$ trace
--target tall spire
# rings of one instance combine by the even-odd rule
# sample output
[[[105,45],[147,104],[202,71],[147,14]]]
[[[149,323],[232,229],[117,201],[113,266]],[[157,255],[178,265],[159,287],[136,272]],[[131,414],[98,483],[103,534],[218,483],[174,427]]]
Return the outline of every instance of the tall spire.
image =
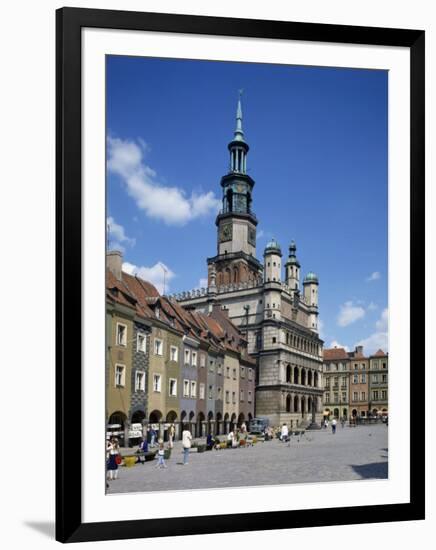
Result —
[[[234,140],[237,141],[244,141],[244,135],[242,127],[242,113],[241,98],[243,91],[241,88],[238,93],[238,99],[236,115],[236,126],[234,134]]]
[[[233,140],[229,143],[228,148],[230,152],[230,173],[246,174],[247,167],[246,164],[246,157],[249,147],[244,138],[244,133],[242,127],[242,111],[241,98],[243,90],[241,89],[238,93],[238,100],[236,114],[236,128],[235,128]]]

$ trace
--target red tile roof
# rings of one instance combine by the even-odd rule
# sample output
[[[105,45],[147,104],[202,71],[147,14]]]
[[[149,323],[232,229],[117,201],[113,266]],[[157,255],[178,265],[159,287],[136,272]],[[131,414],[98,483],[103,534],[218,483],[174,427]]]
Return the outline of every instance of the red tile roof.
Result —
[[[375,354],[370,357],[387,357],[387,353],[386,353],[381,349],[379,349]]]
[[[340,348],[334,347],[336,348],[324,349],[323,352],[323,358],[325,361],[332,360],[341,360],[348,359],[349,355],[348,354],[344,348]]]
[[[137,315],[150,320],[158,320],[191,337],[209,345],[217,352],[222,352],[227,349],[240,354],[242,360],[255,366],[255,360],[250,357],[247,352],[247,341],[245,337],[236,326],[228,317],[227,313],[222,311],[219,306],[215,307],[212,313],[208,315],[198,312],[185,309],[176,300],[161,296],[155,286],[137,276],[122,272],[122,279],[118,280],[108,268],[106,278],[107,300],[122,304],[136,310]],[[156,314],[159,308],[159,315]]]

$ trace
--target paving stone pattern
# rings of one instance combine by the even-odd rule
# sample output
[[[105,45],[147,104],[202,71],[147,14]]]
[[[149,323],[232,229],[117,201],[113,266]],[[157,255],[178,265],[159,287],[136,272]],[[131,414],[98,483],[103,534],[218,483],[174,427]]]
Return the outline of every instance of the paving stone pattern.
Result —
[[[120,467],[117,481],[110,481],[109,494],[119,493],[230,487],[358,480],[367,479],[386,479],[388,475],[388,428],[384,425],[349,427],[342,428],[339,424],[336,434],[332,434],[330,429],[306,433],[300,440],[294,436],[289,444],[278,441],[258,442],[254,447],[231,449],[215,450],[198,453],[194,448],[190,453],[188,465],[182,466],[182,452],[181,443],[177,442],[165,469],[156,469],[157,460],[129,468]]]

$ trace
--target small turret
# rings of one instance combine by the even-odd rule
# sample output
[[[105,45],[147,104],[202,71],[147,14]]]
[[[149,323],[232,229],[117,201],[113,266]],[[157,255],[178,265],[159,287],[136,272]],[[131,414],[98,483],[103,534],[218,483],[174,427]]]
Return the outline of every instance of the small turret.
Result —
[[[306,304],[311,307],[312,311],[309,315],[309,328],[315,332],[319,331],[318,330],[318,290],[319,282],[318,278],[316,274],[312,272],[308,272],[305,278],[303,283],[304,289],[304,296]]]
[[[273,238],[267,244],[264,253],[264,282],[281,282],[281,260],[282,254],[280,246],[277,241]]]
[[[296,252],[297,248],[295,243],[296,242],[292,240],[289,247],[289,256],[287,261],[285,265],[285,271],[286,283],[288,287],[294,290],[298,290],[299,288],[300,264],[296,256]]]

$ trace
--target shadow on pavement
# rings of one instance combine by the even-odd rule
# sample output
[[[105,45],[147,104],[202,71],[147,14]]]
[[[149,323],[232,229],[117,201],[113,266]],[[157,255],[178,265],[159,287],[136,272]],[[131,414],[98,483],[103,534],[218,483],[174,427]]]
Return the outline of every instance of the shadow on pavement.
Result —
[[[351,468],[363,479],[388,479],[388,462],[376,462],[362,465],[351,465]]]

